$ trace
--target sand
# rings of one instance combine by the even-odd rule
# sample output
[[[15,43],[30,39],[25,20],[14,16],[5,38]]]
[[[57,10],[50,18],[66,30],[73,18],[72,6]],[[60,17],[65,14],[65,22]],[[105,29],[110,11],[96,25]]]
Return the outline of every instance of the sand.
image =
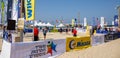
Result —
[[[90,48],[84,50],[71,52],[66,52],[60,56],[56,57],[59,58],[120,58],[120,39],[119,39],[106,43],[96,46],[94,46]]]

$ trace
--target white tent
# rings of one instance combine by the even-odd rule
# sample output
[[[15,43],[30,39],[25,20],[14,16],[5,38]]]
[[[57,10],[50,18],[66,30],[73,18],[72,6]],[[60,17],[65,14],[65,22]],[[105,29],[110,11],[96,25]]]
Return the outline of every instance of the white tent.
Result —
[[[42,22],[40,22],[36,25],[40,26],[43,26]]]
[[[64,25],[62,23],[57,26],[59,27],[64,27]]]
[[[52,26],[50,27],[54,26],[48,22],[46,25],[47,26]]]

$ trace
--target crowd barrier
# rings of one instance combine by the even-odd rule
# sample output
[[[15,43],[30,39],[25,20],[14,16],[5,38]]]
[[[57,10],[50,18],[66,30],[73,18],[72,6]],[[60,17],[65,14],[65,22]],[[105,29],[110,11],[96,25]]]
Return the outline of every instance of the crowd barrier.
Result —
[[[105,36],[105,42],[107,42],[113,40],[120,38],[120,36],[119,38],[120,34],[117,32],[110,32],[106,34],[105,34],[104,38]]]
[[[81,37],[67,37],[66,42],[66,52],[77,50],[79,50],[87,48],[91,46],[91,43],[90,36],[85,36]]]
[[[91,42],[92,46],[94,46],[104,43],[105,39],[104,41],[105,37],[104,36],[106,35],[103,34],[96,34],[91,37]]]
[[[46,58],[54,56],[59,55],[65,52],[65,48],[66,50],[65,46],[66,42],[65,44],[65,39],[60,39],[62,40],[51,40],[41,41],[33,42],[29,42],[23,43],[25,42],[13,43],[9,43],[5,41],[3,41],[3,44],[1,53],[0,57],[3,58]]]
[[[0,58],[44,58],[55,57],[65,52],[67,52],[72,51],[85,49],[92,46],[98,45],[103,43],[107,40],[111,40],[111,39],[113,40],[119,37],[116,36],[120,34],[114,33],[111,34],[95,34],[95,35],[91,37],[86,35],[87,36],[73,37],[68,37],[65,39],[61,39],[55,40],[51,39],[43,41],[25,42],[18,42],[10,43],[3,40],[2,50],[0,56]]]

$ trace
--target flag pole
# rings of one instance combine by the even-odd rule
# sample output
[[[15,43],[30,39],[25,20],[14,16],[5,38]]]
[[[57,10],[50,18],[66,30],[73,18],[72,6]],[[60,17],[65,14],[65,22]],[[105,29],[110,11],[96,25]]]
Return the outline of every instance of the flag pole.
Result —
[[[20,42],[23,42],[23,31],[24,30],[20,29]],[[22,13],[22,9],[23,5],[22,4],[23,4],[23,0],[21,0],[21,5],[20,10],[20,18],[23,18]]]

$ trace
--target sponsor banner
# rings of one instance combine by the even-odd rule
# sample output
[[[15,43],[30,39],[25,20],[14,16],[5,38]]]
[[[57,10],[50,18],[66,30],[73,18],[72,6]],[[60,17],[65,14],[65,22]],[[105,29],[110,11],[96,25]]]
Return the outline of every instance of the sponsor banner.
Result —
[[[7,5],[7,22],[10,18],[11,20],[12,14],[12,8],[13,0],[8,0],[9,3]]]
[[[29,20],[34,20],[34,11],[35,7],[34,9],[35,4],[35,0],[25,0],[25,10],[26,18],[27,22]]]
[[[66,44],[65,41],[66,43],[65,39],[62,39],[58,40],[48,40],[44,41],[30,42],[22,43],[24,42],[12,43],[8,43],[5,41],[3,42],[2,51],[0,56],[3,58],[45,58],[52,57],[56,57],[65,52],[65,48],[66,50],[65,45]]]
[[[12,47],[11,50],[11,58],[42,58],[46,57],[45,54],[46,56],[47,47],[45,43],[46,42],[31,42],[29,43],[13,43],[11,47]]]
[[[61,54],[65,52],[66,52],[66,48],[65,43],[66,45],[66,40],[64,39],[60,39],[56,40],[48,40],[46,41],[47,45],[47,55],[48,53],[49,57],[53,57]]]
[[[87,48],[91,46],[91,43],[90,36],[87,36],[83,37],[67,37],[66,42],[66,52],[77,50],[79,50]]]
[[[21,6],[21,0],[18,0],[18,18],[20,18],[20,13],[21,11],[20,12],[21,8],[20,10]]]
[[[114,18],[114,26],[118,26],[118,15],[115,15]]]
[[[104,43],[104,36],[106,35],[102,34],[96,34],[92,36],[91,40],[92,42],[91,41],[92,45],[93,46],[94,46]]]
[[[21,29],[19,30],[24,29],[24,18],[19,18],[18,21],[18,29]]]
[[[18,15],[18,0],[13,0],[13,4],[12,13],[12,20],[16,20],[17,23]]]
[[[10,58],[11,50],[11,44],[8,42],[4,40],[3,39],[2,50],[0,56],[0,58]]]
[[[4,20],[5,16],[3,15],[5,15],[4,8],[5,8],[5,4],[3,0],[1,0],[1,10],[2,18],[1,16],[2,22],[1,20],[2,24],[4,24]]]
[[[2,24],[1,15],[1,8],[0,11],[0,24]]]
[[[75,20],[73,18],[72,20],[72,24],[71,22],[72,26],[73,28],[74,26]]]

